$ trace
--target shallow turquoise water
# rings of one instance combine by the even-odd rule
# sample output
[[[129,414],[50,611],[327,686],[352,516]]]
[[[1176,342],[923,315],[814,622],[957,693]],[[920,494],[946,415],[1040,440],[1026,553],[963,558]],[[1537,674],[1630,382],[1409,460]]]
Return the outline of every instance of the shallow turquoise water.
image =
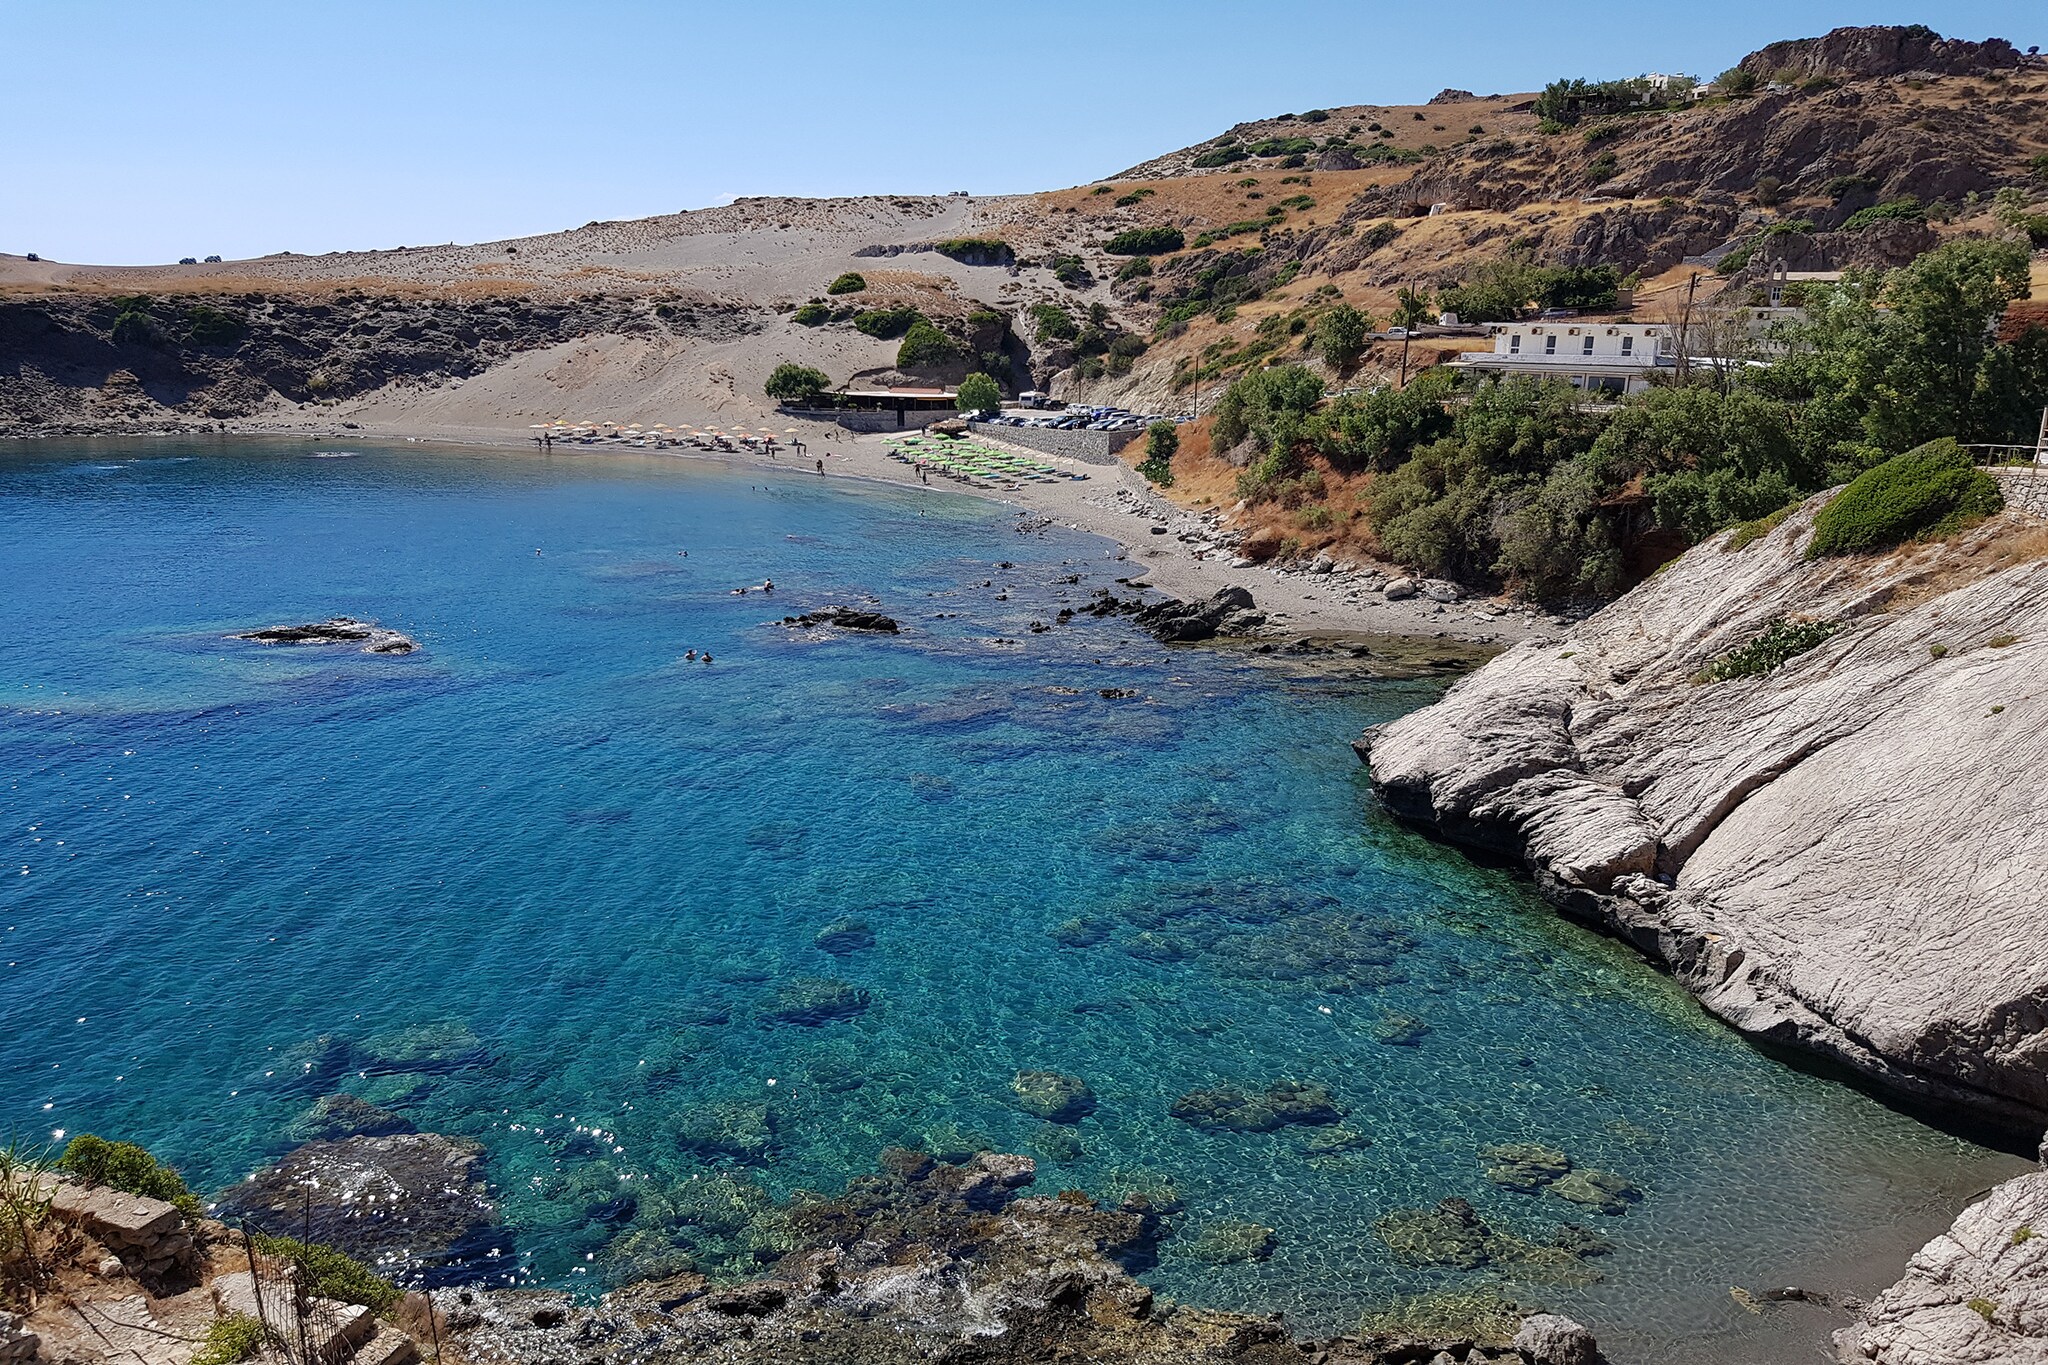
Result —
[[[1381,1213],[1463,1194],[1501,1224],[1538,1233],[1570,1217],[1616,1242],[1597,1287],[1513,1286],[1511,1293],[1585,1313],[1626,1343],[1687,1341],[1744,1327],[1727,1287],[1773,1282],[1902,1215],[1929,1221],[2000,1160],[1754,1054],[1628,953],[1556,921],[1516,882],[1402,831],[1377,812],[1345,741],[1363,725],[1427,702],[1430,687],[1282,673],[1221,652],[1164,649],[1116,621],[1027,630],[1127,570],[1101,540],[1020,528],[1012,511],[965,499],[659,459],[452,454],[366,445],[323,459],[305,442],[40,446],[0,456],[0,1134],[91,1130],[140,1138],[206,1188],[225,1186],[287,1147],[286,1129],[322,1089],[349,1088],[429,1128],[483,1139],[525,1274],[593,1287],[681,1237],[716,1262],[739,1244],[660,1217],[663,1195],[723,1169],[783,1192],[835,1186],[889,1143],[990,1144],[1041,1155],[1041,1187],[1111,1192],[1166,1174],[1190,1206],[1185,1225],[1250,1218],[1278,1230],[1270,1262],[1209,1267],[1168,1244],[1152,1281],[1191,1301],[1288,1310],[1299,1327],[1336,1330],[1391,1294],[1472,1283],[1471,1276],[1397,1265],[1371,1232]],[[1189,1088],[1284,1078],[1329,1085],[1372,1146],[1340,1157],[1304,1155],[1305,1133],[1205,1135],[1165,1112]],[[1494,1188],[1475,1157],[1480,1143],[1537,1138],[1633,1179],[1646,1199],[1617,1219]],[[338,614],[378,619],[422,640],[412,657],[264,648],[223,639],[227,631]],[[767,623],[784,613],[867,594],[906,622],[904,637],[815,639]],[[1011,1106],[1013,1072],[1043,1066],[1086,1078],[1100,1107],[1058,1132]],[[807,1026],[769,1017],[778,991],[811,977],[867,992],[864,1011]],[[636,1222],[604,1222],[623,1175],[641,1198]],[[1409,1046],[1383,1040],[1393,1015],[1428,1026]],[[818,932],[847,916],[868,926],[831,945]],[[773,602],[728,590],[772,575]]]

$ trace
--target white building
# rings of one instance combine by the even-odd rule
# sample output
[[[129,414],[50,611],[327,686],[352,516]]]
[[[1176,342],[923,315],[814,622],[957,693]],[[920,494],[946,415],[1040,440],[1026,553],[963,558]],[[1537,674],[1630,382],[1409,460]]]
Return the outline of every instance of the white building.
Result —
[[[1650,376],[1659,369],[1675,366],[1677,351],[1672,327],[1661,325],[1568,320],[1492,324],[1492,350],[1464,353],[1449,363],[1456,368],[1500,374],[1562,379],[1589,391],[1632,393],[1648,389]]]

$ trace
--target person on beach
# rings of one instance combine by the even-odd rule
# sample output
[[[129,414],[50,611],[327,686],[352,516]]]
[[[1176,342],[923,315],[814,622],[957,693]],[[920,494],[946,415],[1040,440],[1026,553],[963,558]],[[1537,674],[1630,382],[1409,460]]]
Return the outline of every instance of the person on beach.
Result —
[[[818,474],[821,475],[825,472],[824,461],[821,459],[816,462],[816,469]]]

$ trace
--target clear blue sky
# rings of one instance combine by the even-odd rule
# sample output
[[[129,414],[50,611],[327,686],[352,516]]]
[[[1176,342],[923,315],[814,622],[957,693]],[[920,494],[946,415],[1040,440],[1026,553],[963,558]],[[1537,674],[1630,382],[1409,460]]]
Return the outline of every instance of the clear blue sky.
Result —
[[[1033,190],[1087,182],[1250,118],[1319,106],[1423,100],[1447,85],[1485,92],[1535,88],[1558,75],[1619,76],[1655,69],[1715,73],[1762,43],[1853,23],[1925,23],[1954,36],[2048,45],[2048,5],[2039,0],[1628,0],[1104,0],[1018,4],[649,0],[0,0],[0,250],[103,264],[489,239],[719,203],[736,195]]]

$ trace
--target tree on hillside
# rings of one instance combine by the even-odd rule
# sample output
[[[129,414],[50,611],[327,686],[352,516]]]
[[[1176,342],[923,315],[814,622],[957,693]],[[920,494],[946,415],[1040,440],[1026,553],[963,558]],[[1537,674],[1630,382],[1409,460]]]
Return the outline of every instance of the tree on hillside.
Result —
[[[1459,284],[1439,290],[1439,301],[1443,311],[1455,313],[1463,323],[1489,323],[1515,320],[1544,292],[1549,276],[1528,255],[1515,253],[1478,264]]]
[[[1323,360],[1340,376],[1348,375],[1355,367],[1365,350],[1374,321],[1370,316],[1347,304],[1340,304],[1321,316],[1316,323],[1316,347]]]
[[[786,362],[777,366],[764,385],[767,395],[782,402],[803,406],[813,402],[832,385],[826,374],[814,368]]]
[[[1173,423],[1162,420],[1151,424],[1147,430],[1146,459],[1138,465],[1138,472],[1157,486],[1172,486],[1174,479],[1171,462],[1179,447],[1178,433]]]
[[[1001,391],[995,380],[986,373],[977,372],[968,375],[960,384],[956,398],[956,409],[963,413],[981,413],[997,411],[1001,405]]]
[[[1412,286],[1402,286],[1398,294],[1391,325],[1411,330],[1427,323],[1435,314],[1437,310],[1431,299],[1429,289]]]

